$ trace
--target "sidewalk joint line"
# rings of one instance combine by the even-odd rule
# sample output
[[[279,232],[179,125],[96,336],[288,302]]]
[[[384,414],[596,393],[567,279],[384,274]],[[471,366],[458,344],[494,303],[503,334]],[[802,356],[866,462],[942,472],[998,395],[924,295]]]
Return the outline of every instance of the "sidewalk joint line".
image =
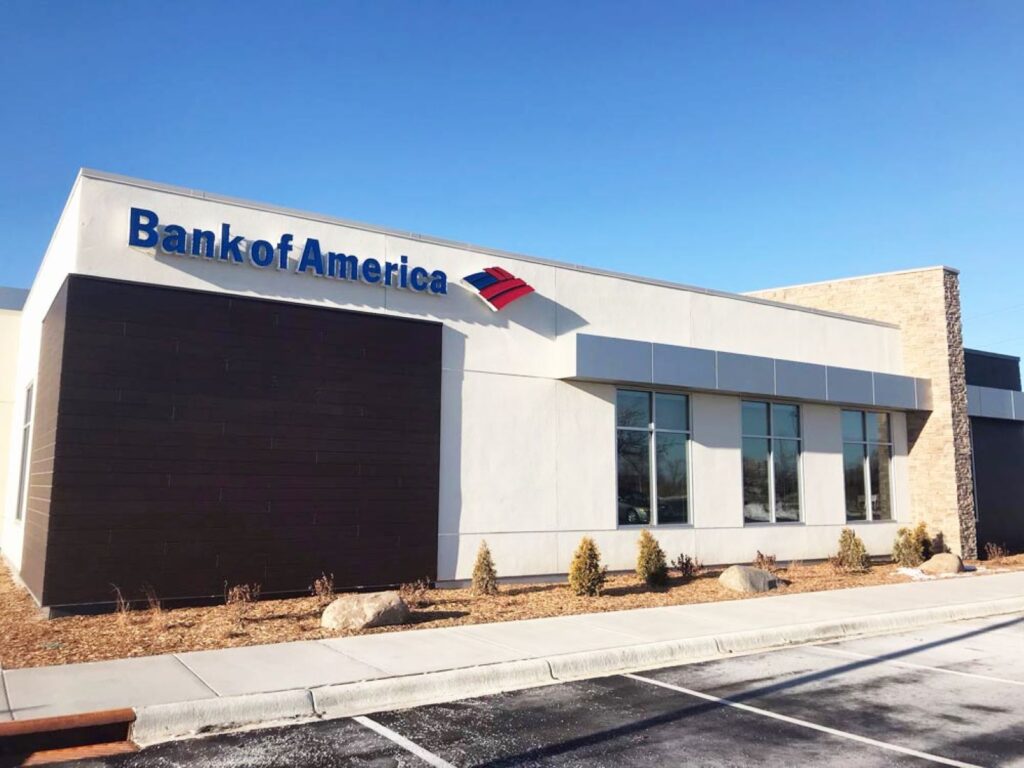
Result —
[[[418,757],[436,768],[455,768],[452,764],[425,749],[383,725],[365,716],[354,716],[352,720],[388,739],[412,754]]]
[[[332,646],[327,644],[325,640],[334,639],[340,640],[345,638],[325,638],[312,641],[341,656],[347,660],[360,665],[367,667],[381,674],[381,678],[364,678],[364,680],[368,680],[395,677],[396,675],[380,668],[361,659],[353,656]]]
[[[222,694],[218,691],[180,658],[178,653],[169,654],[190,673],[217,698],[222,698]]]
[[[956,768],[982,768],[980,766],[916,750],[829,727],[805,720],[785,715],[720,697],[634,674],[626,674],[622,677],[670,690],[704,700],[813,730],[823,733],[858,742]]]
[[[2,689],[3,697],[6,706],[6,710],[13,721],[14,718],[14,710],[9,691],[7,687],[6,678],[6,670],[0,668],[0,689]]]

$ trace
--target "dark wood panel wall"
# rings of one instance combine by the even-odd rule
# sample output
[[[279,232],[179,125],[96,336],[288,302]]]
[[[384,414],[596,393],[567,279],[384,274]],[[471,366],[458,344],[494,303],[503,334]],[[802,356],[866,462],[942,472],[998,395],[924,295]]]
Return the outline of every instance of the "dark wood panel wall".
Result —
[[[265,594],[305,591],[320,572],[333,573],[338,587],[376,587],[436,576],[440,409],[441,324],[71,275],[66,286],[63,333],[56,333],[61,306],[53,306],[53,333],[44,333],[43,359],[57,368],[57,396],[38,400],[37,434],[55,421],[52,494],[45,523],[42,508],[36,514],[47,533],[42,542],[45,575],[37,595],[48,606],[111,601],[114,584],[134,598],[147,583],[164,599],[222,595],[225,584],[260,583]],[[34,544],[25,566],[26,575],[38,567],[40,546]],[[52,391],[54,373],[41,365],[38,379]],[[56,406],[56,418],[43,412]]]
[[[1014,552],[1024,551],[1024,477],[1020,469],[1024,466],[1024,424],[1015,421],[980,418],[971,418],[971,424],[977,516],[977,534],[979,547],[984,551],[984,545],[989,543],[1004,546]]]
[[[26,406],[33,409],[30,445],[29,475],[23,500],[17,501],[24,504],[24,532],[21,576],[26,585],[37,598],[43,594],[50,519],[55,450],[68,287],[66,282],[57,294],[41,325],[40,352],[36,378],[33,382],[33,404]],[[27,390],[17,393],[22,404],[27,400]],[[22,413],[21,420],[18,426],[23,428],[25,418]],[[21,477],[11,479],[20,484]]]

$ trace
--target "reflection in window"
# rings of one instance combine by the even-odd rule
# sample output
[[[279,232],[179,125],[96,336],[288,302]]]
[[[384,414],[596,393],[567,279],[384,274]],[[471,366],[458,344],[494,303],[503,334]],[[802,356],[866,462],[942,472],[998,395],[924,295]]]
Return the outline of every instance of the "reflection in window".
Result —
[[[30,384],[26,390],[23,422],[18,494],[15,506],[15,520],[21,520],[24,516],[25,508],[27,504],[27,489],[29,474],[30,456],[29,456],[32,428],[32,422],[34,401],[33,397],[34,385]]]
[[[800,493],[799,476],[800,430],[799,407],[795,405],[754,401],[742,401],[742,458],[744,505],[744,521],[748,523],[769,522],[796,522],[800,520]]]
[[[620,525],[671,524],[684,524],[688,522],[688,470],[689,404],[687,395],[624,390],[618,390],[616,407],[617,439],[617,487],[618,521]],[[656,502],[652,510],[652,499]]]
[[[846,443],[843,448],[846,513],[847,521],[867,520],[866,491],[864,468],[864,450],[862,445]]]
[[[892,487],[892,441],[889,415],[884,413],[844,410],[842,416],[844,469],[847,521],[887,520],[893,520]]]

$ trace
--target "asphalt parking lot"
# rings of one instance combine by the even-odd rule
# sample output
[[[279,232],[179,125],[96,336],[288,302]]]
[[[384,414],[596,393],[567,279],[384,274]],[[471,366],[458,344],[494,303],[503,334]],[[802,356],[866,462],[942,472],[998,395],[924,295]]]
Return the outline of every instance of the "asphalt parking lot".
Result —
[[[213,766],[634,766],[875,765],[1024,766],[1024,615],[950,624],[908,633],[801,647],[613,677],[568,683],[446,704],[356,718],[224,735],[154,746],[132,756],[73,763],[77,766]]]

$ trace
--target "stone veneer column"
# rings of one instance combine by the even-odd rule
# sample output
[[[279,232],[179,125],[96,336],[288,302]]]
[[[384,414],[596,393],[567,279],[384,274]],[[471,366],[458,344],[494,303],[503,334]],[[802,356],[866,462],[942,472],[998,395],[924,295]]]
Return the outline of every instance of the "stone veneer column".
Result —
[[[967,413],[966,387],[958,272],[945,266],[754,292],[749,295],[899,324],[905,374],[931,380],[932,411],[909,412],[907,419],[912,518],[926,522],[932,535],[941,533],[947,545],[964,557],[975,558],[977,551],[969,419]]]

